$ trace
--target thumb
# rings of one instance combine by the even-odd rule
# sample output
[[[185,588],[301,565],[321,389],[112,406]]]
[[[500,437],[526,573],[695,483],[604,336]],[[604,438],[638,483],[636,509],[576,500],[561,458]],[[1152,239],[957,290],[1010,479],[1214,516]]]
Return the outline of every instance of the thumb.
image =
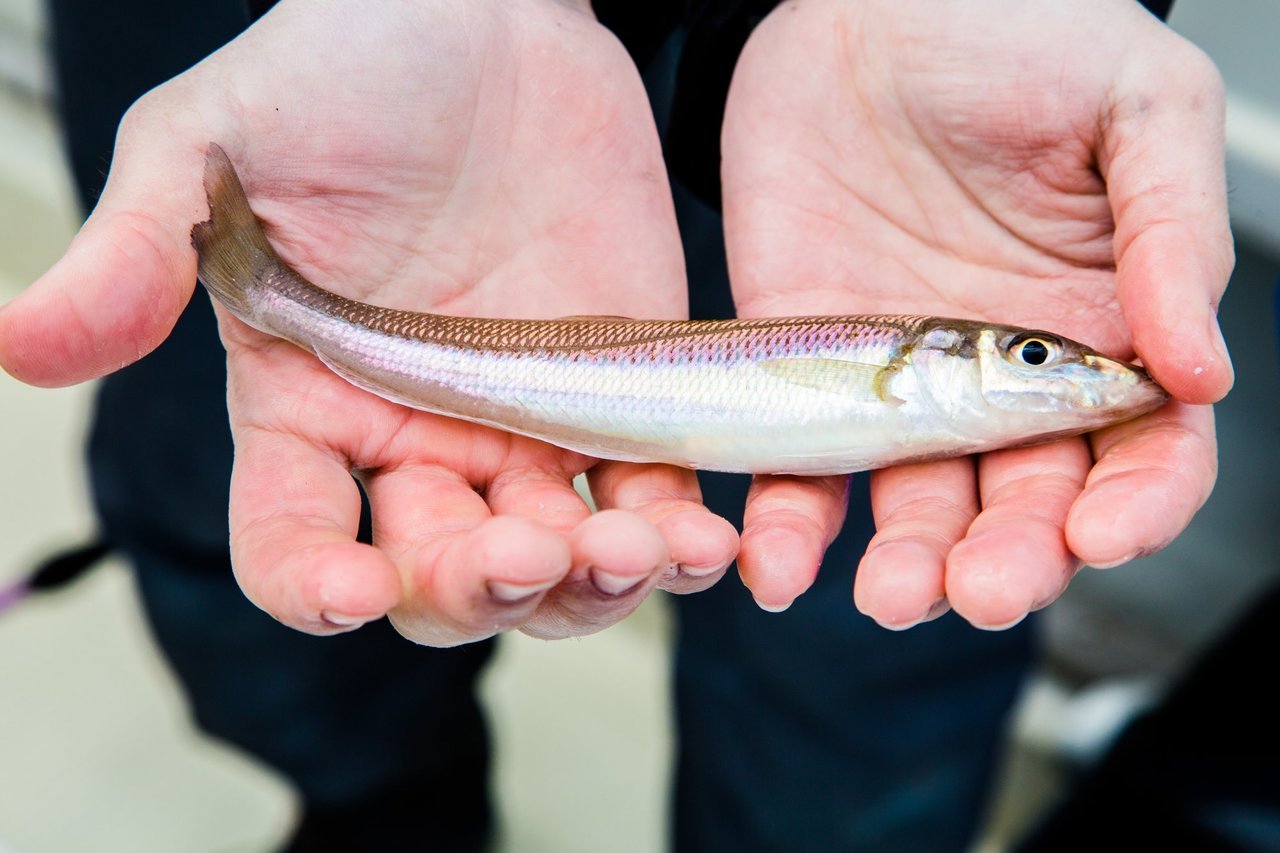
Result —
[[[135,105],[121,125],[108,181],[99,203],[58,262],[21,295],[0,310],[0,366],[21,381],[40,386],[62,386],[88,380],[119,369],[148,354],[166,338],[192,294],[196,279],[196,257],[188,236],[193,224],[206,218],[207,208],[200,181],[204,142],[185,146],[175,140],[173,126],[164,127],[144,100]]]
[[[1167,53],[1174,66],[1142,71],[1152,78],[1138,81],[1113,104],[1103,143],[1102,170],[1106,178],[1114,212],[1118,294],[1138,354],[1156,379],[1178,399],[1195,405],[1215,402],[1226,394],[1233,382],[1233,368],[1217,322],[1216,310],[1235,261],[1228,218],[1224,162],[1224,100],[1220,77],[1209,59],[1180,38],[1181,48]]]

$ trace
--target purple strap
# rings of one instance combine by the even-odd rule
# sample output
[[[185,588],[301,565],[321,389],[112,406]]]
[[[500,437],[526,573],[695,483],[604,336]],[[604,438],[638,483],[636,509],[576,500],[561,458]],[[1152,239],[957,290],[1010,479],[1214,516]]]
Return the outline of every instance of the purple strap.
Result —
[[[0,614],[1,614],[20,603],[28,596],[29,590],[28,585],[24,580],[7,587],[0,587]]]

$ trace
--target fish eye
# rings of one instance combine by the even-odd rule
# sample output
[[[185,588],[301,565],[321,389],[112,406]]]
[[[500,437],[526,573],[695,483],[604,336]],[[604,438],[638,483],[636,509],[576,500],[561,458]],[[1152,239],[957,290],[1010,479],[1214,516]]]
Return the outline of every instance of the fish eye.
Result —
[[[1055,341],[1042,335],[1023,335],[1014,339],[1010,345],[1009,352],[1016,361],[1029,366],[1036,367],[1044,365],[1052,360],[1060,350],[1060,345]]]

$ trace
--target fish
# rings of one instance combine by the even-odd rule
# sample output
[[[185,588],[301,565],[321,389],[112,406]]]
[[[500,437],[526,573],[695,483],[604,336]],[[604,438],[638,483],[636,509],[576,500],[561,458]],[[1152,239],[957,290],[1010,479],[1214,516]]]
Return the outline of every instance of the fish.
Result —
[[[973,320],[901,315],[778,317],[751,319],[685,320],[572,317],[553,319],[477,318],[398,310],[355,301],[311,283],[278,256],[252,209],[233,165],[221,146],[209,145],[203,179],[211,216],[191,230],[200,281],[229,312],[250,326],[308,350],[341,379],[394,403],[523,435],[598,459],[671,464],[695,469],[754,474],[834,475],[1044,442],[1127,421],[1160,407],[1169,396],[1140,366],[1114,359],[1055,333]]]

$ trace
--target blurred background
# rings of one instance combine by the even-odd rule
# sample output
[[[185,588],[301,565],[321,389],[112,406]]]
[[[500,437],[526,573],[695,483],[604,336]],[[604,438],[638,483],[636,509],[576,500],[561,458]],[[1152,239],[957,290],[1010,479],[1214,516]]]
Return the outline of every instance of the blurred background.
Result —
[[[1280,7],[1274,0],[1178,0],[1170,23],[1216,59],[1229,88],[1228,159],[1239,264],[1221,313],[1237,372],[1237,387],[1218,409],[1221,470],[1218,489],[1186,534],[1160,554],[1115,571],[1083,571],[1066,595],[1041,617],[1049,654],[1011,723],[1005,773],[993,802],[982,851],[1003,851],[1162,689],[1280,573],[1280,538],[1274,529],[1280,490],[1280,374],[1272,306],[1280,261]],[[296,807],[288,787],[257,762],[199,736],[143,622],[127,565],[110,564],[65,592],[34,600],[0,616],[0,853],[60,853],[64,851],[271,851],[289,834]],[[542,644],[519,635],[504,638],[483,687],[495,739],[495,788],[505,849],[524,851],[659,851],[666,837],[666,784],[672,744],[668,707],[668,623],[660,596],[619,627],[582,640]],[[40,0],[0,0],[0,300],[9,300],[57,259],[80,219],[58,145]],[[23,575],[45,555],[90,538],[93,528],[82,467],[82,447],[92,387],[36,391],[0,375],[0,586]]]

